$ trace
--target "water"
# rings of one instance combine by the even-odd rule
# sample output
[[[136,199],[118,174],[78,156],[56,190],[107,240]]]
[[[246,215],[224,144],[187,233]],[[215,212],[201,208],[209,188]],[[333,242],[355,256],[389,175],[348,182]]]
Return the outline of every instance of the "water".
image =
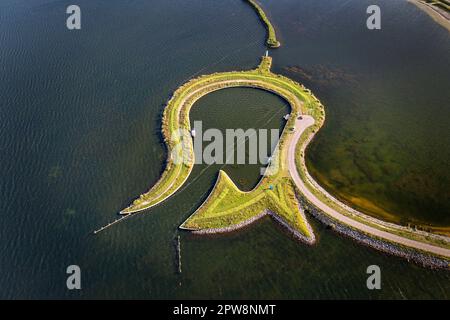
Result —
[[[196,166],[185,188],[168,201],[145,214],[133,217],[94,237],[92,231],[116,218],[116,213],[158,179],[165,157],[159,130],[162,110],[171,92],[193,75],[218,71],[254,68],[264,51],[264,31],[252,9],[239,1],[129,1],[77,1],[82,9],[82,31],[70,32],[65,27],[65,9],[70,2],[39,0],[29,1],[5,0],[0,5],[0,177],[0,242],[0,298],[188,298],[449,298],[450,278],[449,273],[427,270],[361,246],[337,235],[312,221],[319,240],[316,246],[308,247],[293,240],[268,219],[240,233],[218,237],[200,238],[181,233],[183,274],[177,275],[174,241],[178,227],[208,195],[220,166]],[[395,25],[396,35],[417,52],[412,56],[384,33],[377,37],[382,59],[375,64],[367,55],[366,37],[345,36],[354,22],[361,24],[364,19],[359,13],[365,2],[357,1],[268,1],[262,1],[279,29],[283,47],[274,53],[276,71],[294,77],[303,77],[285,69],[290,66],[311,68],[326,63],[329,70],[344,69],[340,77],[351,81],[356,78],[357,87],[339,79],[324,84],[320,76],[304,80],[327,105],[327,125],[311,149],[309,165],[316,177],[330,189],[335,189],[336,178],[326,185],[331,169],[347,172],[346,162],[338,160],[336,148],[356,149],[364,166],[373,166],[372,153],[381,137],[395,137],[396,141],[414,142],[430,155],[413,157],[407,170],[420,170],[448,160],[448,144],[440,134],[446,129],[448,94],[443,88],[448,81],[448,35],[421,12],[403,1],[382,2],[389,10],[386,26]],[[280,128],[286,107],[284,102],[270,94],[230,88],[200,99],[192,111],[193,119],[202,119],[208,126]],[[390,196],[390,182],[374,183],[362,175],[349,186],[339,186],[338,195],[345,198],[346,188],[353,188],[357,197],[371,199],[388,211],[398,198],[398,214],[423,220],[402,197],[402,189]],[[407,95],[413,102],[435,89],[441,91],[426,98],[440,103],[440,109],[433,103],[427,104],[427,121],[437,132],[424,142],[424,137],[432,131],[426,126],[410,129],[405,123],[370,128],[392,108],[385,104],[394,100],[397,121],[410,112],[409,121],[424,118],[424,109],[418,106],[406,110],[397,102]],[[429,178],[441,192],[435,201],[437,210],[429,210],[426,219],[437,225],[448,225],[447,173],[438,168]],[[251,188],[258,179],[258,167],[227,167],[227,171],[242,188]],[[371,264],[379,264],[383,273],[383,290],[378,293],[365,289],[365,268]],[[68,291],[65,286],[67,265],[78,264],[82,270],[82,291]],[[407,156],[384,139],[383,143],[392,162]],[[383,199],[367,191],[370,184],[387,191]],[[417,63],[417,58],[427,45],[426,56]],[[434,208],[426,203],[428,188],[423,187],[425,207]],[[361,138],[374,140],[362,147]],[[333,24],[345,16],[345,24]],[[280,110],[280,117],[267,118]],[[362,134],[367,126],[372,135]],[[387,96],[378,100],[381,90]]]

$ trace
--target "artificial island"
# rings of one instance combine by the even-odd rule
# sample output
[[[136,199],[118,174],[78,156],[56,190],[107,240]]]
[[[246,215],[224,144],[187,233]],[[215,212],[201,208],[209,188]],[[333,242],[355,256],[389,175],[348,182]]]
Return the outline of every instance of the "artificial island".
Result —
[[[309,224],[305,213],[309,214],[339,233],[350,237],[365,245],[428,266],[448,269],[450,258],[450,238],[443,236],[383,221],[367,215],[352,208],[332,196],[315,181],[309,173],[305,164],[305,153],[309,144],[326,119],[324,107],[311,91],[292,79],[271,72],[272,59],[267,52],[256,69],[245,71],[233,71],[200,76],[185,83],[175,91],[164,110],[162,124],[162,132],[168,153],[165,169],[157,183],[147,192],[143,194],[120,213],[127,217],[149,209],[161,203],[177,192],[185,183],[192,171],[195,162],[189,115],[190,110],[197,100],[214,91],[235,87],[245,87],[261,89],[275,94],[286,100],[290,107],[290,113],[276,149],[264,174],[255,188],[247,192],[241,191],[224,171],[220,171],[213,190],[203,204],[182,223],[180,229],[200,234],[230,232],[248,225],[262,217],[269,216],[286,228],[294,237],[308,244],[313,244],[316,240],[314,232]],[[259,4],[252,0],[247,0],[255,9],[267,30],[267,47],[274,48],[280,46],[273,27]]]

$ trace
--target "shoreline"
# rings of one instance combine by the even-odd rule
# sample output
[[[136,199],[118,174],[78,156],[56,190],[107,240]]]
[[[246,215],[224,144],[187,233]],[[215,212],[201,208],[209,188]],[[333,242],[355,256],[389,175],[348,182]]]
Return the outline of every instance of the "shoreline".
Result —
[[[264,210],[263,212],[253,217],[238,224],[226,227],[221,228],[217,228],[203,229],[199,230],[191,229],[180,226],[179,228],[186,231],[189,231],[193,234],[199,235],[218,234],[222,234],[237,231],[244,228],[249,226],[263,218],[269,216],[277,223],[282,227],[286,229],[294,238],[308,245],[312,245],[316,242],[316,238],[314,233],[309,223],[308,226],[311,231],[311,237],[307,237],[303,235],[292,227],[280,217],[276,214],[270,210]],[[300,210],[303,216],[305,214]]]
[[[410,3],[414,5],[421,10],[426,13],[437,23],[443,27],[449,32],[450,32],[450,13],[446,13],[441,9],[435,7],[422,1],[418,0],[406,0]],[[447,14],[448,18],[446,16]]]
[[[366,246],[377,251],[402,258],[421,266],[433,269],[440,269],[449,271],[449,263],[446,259],[420,252],[415,249],[406,248],[385,240],[377,238],[371,235],[366,234],[334,219],[325,214],[308,201],[303,198],[300,198],[300,202],[304,207],[308,207],[307,212],[318,221],[326,226],[331,228],[336,233],[351,239],[362,245]]]

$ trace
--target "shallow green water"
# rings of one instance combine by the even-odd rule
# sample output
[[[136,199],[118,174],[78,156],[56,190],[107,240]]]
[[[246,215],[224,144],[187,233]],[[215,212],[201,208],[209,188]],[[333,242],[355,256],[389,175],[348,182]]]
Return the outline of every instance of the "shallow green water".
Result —
[[[161,112],[171,93],[189,78],[199,74],[255,67],[264,51],[264,30],[254,12],[240,1],[153,1],[137,0],[124,4],[123,0],[100,1],[78,0],[83,12],[83,26],[80,32],[68,32],[64,24],[65,2],[40,0],[5,0],[0,3],[0,146],[1,153],[0,180],[0,298],[400,298],[449,298],[450,278],[449,273],[422,269],[397,258],[382,254],[340,237],[311,220],[319,240],[316,246],[309,247],[295,241],[269,219],[239,233],[211,238],[200,238],[181,232],[183,274],[176,275],[174,239],[178,233],[177,228],[207,196],[217,176],[218,166],[196,166],[186,186],[165,203],[95,236],[91,231],[117,218],[116,213],[158,180],[166,156],[159,133]],[[448,81],[448,35],[422,13],[403,1],[384,1],[387,31],[376,36],[376,47],[359,26],[364,23],[365,1],[326,1],[262,0],[279,31],[283,47],[273,52],[275,71],[300,79],[304,77],[286,70],[290,65],[317,71],[317,66],[327,64],[327,70],[343,69],[338,78],[324,83],[321,74],[304,80],[327,106],[327,124],[310,153],[309,164],[318,178],[321,172],[334,183],[350,180],[352,185],[338,185],[340,194],[347,189],[401,215],[442,224],[448,223],[448,173],[444,172],[442,163],[448,160],[448,144],[445,139],[448,117],[448,96],[442,88]],[[207,126],[280,128],[286,107],[282,101],[270,94],[244,89],[231,89],[217,92],[200,100],[192,111],[192,119],[202,119]],[[406,170],[419,171],[428,168],[430,189],[423,183],[411,183],[421,187],[418,198],[427,213],[425,217],[410,209],[408,186],[395,189],[384,175],[375,175],[372,182],[364,172],[370,167],[376,173],[386,166],[400,177]],[[250,188],[258,179],[259,167],[225,167],[242,188]],[[377,263],[382,269],[383,290],[376,292],[365,289],[366,267]],[[82,272],[82,291],[66,290],[66,267],[71,264],[80,265]],[[440,190],[434,202],[426,201],[434,188]],[[340,158],[342,154],[359,162],[357,167]],[[284,110],[268,122],[276,110]],[[402,104],[406,96],[411,105]],[[371,51],[378,59],[367,57]],[[420,120],[423,127],[413,125]]]
[[[326,106],[327,118],[325,126],[318,135],[307,155],[307,164],[314,177],[332,193],[365,211],[390,221],[446,227],[450,227],[450,173],[449,169],[450,149],[449,121],[450,117],[450,93],[448,86],[450,79],[450,34],[414,6],[404,1],[378,1],[383,14],[381,31],[370,31],[366,28],[364,11],[370,1],[315,1],[303,1],[301,11],[294,1],[267,1],[267,6],[276,21],[288,21],[278,25],[287,48],[274,53],[277,70],[306,83],[319,97]],[[291,66],[298,66],[301,70],[294,70]]]

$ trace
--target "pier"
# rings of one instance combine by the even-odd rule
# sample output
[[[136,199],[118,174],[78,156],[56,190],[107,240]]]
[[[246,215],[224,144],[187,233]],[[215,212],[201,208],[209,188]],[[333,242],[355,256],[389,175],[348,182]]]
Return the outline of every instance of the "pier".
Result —
[[[182,273],[181,258],[181,244],[180,237],[178,234],[177,238],[176,247],[177,259],[177,263],[178,273],[180,274]]]
[[[94,236],[95,235],[99,233],[116,224],[127,218],[132,215],[125,215],[121,217],[98,229],[93,232]]]

